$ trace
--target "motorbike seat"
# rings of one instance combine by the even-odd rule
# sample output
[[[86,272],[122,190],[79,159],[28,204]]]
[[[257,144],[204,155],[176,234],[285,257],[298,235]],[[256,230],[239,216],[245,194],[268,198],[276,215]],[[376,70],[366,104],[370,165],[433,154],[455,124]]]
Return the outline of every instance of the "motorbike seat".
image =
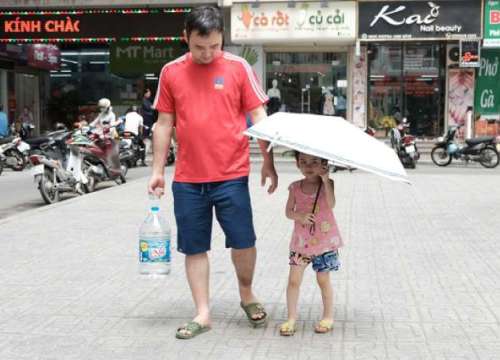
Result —
[[[482,136],[484,137],[479,137],[475,138],[467,139],[464,141],[468,144],[466,145],[473,146],[482,143],[490,143],[494,141],[495,137],[493,136]]]
[[[0,145],[12,142],[12,140],[15,138],[12,136],[8,136],[10,137],[4,137],[0,138]]]
[[[50,138],[46,136],[44,136],[40,137],[30,138],[23,140],[27,143],[32,147],[37,147],[41,145],[50,141]]]

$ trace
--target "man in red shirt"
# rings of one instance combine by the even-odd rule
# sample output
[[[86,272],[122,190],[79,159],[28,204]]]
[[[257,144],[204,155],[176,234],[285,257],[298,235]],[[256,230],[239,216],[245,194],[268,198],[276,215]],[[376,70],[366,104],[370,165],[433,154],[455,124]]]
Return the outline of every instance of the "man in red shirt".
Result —
[[[223,17],[216,7],[204,6],[194,9],[186,18],[185,33],[190,52],[164,66],[161,72],[156,98],[153,105],[160,112],[153,137],[154,149],[153,173],[149,182],[148,192],[162,192],[165,186],[164,166],[173,131],[175,126],[178,146],[176,169],[172,186],[178,238],[178,251],[185,253],[186,273],[197,312],[193,320],[179,328],[176,334],[177,338],[188,339],[210,329],[211,323],[209,307],[209,262],[207,253],[210,249],[213,207],[226,238],[226,248],[231,248],[231,254],[238,281],[242,307],[251,323],[255,326],[265,324],[267,313],[252,291],[252,282],[256,258],[255,237],[248,186],[249,164],[249,150],[248,139],[242,134],[246,127],[245,114],[250,113],[255,123],[267,116],[263,106],[268,100],[260,86],[250,66],[244,59],[222,51],[223,33]],[[269,177],[272,182],[267,192],[272,193],[277,188],[278,179],[274,166],[272,152],[266,152],[267,142],[258,141],[264,158],[261,174],[262,186]]]

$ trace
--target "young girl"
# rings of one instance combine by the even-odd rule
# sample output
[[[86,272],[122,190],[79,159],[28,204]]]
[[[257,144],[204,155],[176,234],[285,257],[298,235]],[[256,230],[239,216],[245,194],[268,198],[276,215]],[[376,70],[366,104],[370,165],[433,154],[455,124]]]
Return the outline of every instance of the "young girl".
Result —
[[[288,320],[280,326],[280,336],[293,336],[296,330],[297,306],[300,286],[305,268],[310,262],[316,274],[318,284],[321,290],[323,305],[323,315],[321,320],[316,324],[314,329],[316,333],[327,333],[333,329],[333,292],[330,280],[330,271],[338,271],[340,264],[338,258],[338,250],[343,244],[332,209],[335,205],[334,182],[329,177],[328,165],[326,160],[313,156],[301,153],[295,153],[296,163],[304,178],[291,184],[289,188],[289,195],[286,207],[286,216],[295,222],[294,230],[291,239],[289,260],[290,270],[287,291]]]

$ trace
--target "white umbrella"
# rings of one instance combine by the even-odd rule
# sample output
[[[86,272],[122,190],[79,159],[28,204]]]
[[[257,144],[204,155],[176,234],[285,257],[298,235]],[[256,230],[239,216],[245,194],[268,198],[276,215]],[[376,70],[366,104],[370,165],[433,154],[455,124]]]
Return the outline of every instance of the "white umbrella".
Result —
[[[405,170],[393,149],[340,117],[318,115],[277,112],[244,131],[246,135],[269,141],[271,146],[277,144],[332,161],[336,164],[360,169],[398,181],[410,183]]]

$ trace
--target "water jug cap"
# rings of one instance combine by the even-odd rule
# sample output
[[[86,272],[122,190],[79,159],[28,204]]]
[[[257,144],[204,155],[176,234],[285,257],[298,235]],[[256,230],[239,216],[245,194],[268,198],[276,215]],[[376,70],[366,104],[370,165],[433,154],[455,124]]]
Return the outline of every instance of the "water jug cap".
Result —
[[[159,210],[159,207],[157,206],[152,206],[151,209],[151,211],[156,212],[160,211]]]

